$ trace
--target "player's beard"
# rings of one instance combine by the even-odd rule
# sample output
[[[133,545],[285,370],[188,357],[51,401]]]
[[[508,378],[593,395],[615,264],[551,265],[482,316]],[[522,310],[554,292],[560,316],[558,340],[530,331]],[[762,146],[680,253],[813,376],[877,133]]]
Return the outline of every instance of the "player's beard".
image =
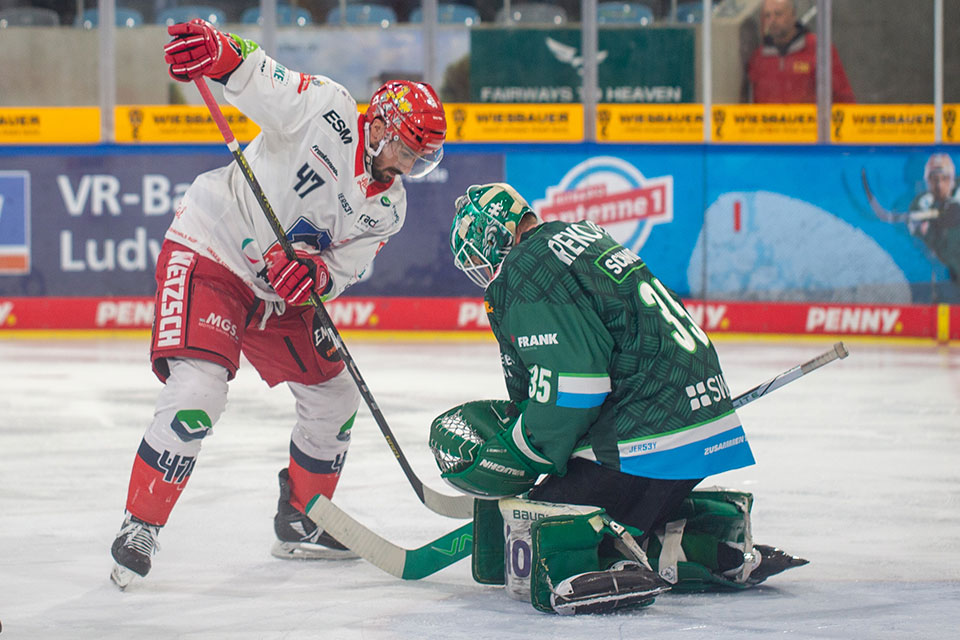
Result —
[[[382,167],[377,163],[381,160],[381,156],[377,156],[372,159],[370,173],[374,180],[381,183],[389,183],[395,176],[400,174],[401,170],[395,166],[388,165],[384,162]]]

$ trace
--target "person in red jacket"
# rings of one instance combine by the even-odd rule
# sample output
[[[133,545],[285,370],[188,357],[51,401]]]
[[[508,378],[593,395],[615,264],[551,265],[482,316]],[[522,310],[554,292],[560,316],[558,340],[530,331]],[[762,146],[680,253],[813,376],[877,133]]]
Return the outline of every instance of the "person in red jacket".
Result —
[[[816,103],[816,35],[808,31],[804,25],[798,22],[794,0],[764,0],[761,17],[764,35],[763,43],[750,58],[747,71],[752,103]],[[832,98],[833,103],[855,103],[855,98],[836,49],[831,46]]]

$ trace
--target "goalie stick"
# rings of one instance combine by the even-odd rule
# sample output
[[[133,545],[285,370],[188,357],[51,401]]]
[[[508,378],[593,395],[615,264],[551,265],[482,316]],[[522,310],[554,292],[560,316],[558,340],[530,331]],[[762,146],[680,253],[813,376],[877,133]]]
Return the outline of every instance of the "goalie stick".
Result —
[[[836,342],[830,350],[806,362],[792,368],[734,398],[732,402],[735,409],[751,402],[835,360],[848,357],[848,351],[842,342]]]
[[[343,544],[380,569],[396,577],[408,580],[416,580],[432,574],[471,554],[472,538],[472,521],[417,549],[405,549],[383,538],[353,518],[324,496],[318,494],[308,505],[307,514],[319,527],[325,530]],[[830,350],[806,362],[792,368],[736,397],[732,401],[735,408],[739,408],[835,360],[846,358],[849,354],[842,342],[836,342]]]
[[[905,213],[899,213],[891,212],[880,204],[871,189],[868,182],[865,168],[861,168],[861,175],[863,188],[869,203],[876,216],[884,222],[893,223],[908,222],[912,221],[916,222],[933,219],[939,217],[939,211],[935,209],[912,211]]]
[[[354,360],[348,351],[337,329],[317,293],[312,292],[309,300],[322,326],[336,346],[344,362],[389,446],[420,501],[431,510],[441,515],[454,518],[472,518],[473,498],[465,495],[449,495],[438,492],[423,484],[410,465],[395,438],[372,394],[360,373]],[[197,76],[194,81],[211,115],[275,234],[278,242],[289,260],[296,260],[295,252],[268,200],[256,178],[219,106],[202,76]]]
[[[406,549],[388,541],[354,519],[322,495],[318,493],[307,506],[307,514],[315,523],[369,562],[395,577],[407,580],[418,580],[434,573],[472,554],[473,521],[469,522],[454,530],[416,549]]]

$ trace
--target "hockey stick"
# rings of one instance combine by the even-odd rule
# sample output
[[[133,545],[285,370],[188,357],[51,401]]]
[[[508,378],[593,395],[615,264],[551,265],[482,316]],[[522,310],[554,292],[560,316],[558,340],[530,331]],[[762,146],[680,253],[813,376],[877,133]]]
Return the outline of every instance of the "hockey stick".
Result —
[[[470,543],[472,539],[472,523],[468,523],[417,549],[405,549],[383,538],[350,516],[324,496],[318,494],[308,505],[307,514],[318,526],[372,564],[396,577],[409,580],[420,579],[456,562],[470,554]],[[735,408],[741,407],[835,360],[847,357],[848,352],[842,342],[838,342],[828,351],[806,362],[796,366],[736,397],[732,402]]]
[[[450,496],[436,491],[423,483],[415,473],[401,449],[351,355],[348,351],[337,329],[317,293],[312,292],[309,300],[321,325],[336,346],[345,364],[390,448],[412,487],[423,504],[438,514],[455,518],[471,518],[473,510],[473,498],[465,495]],[[288,259],[295,260],[296,254],[268,200],[257,180],[219,106],[202,76],[198,76],[194,81],[213,119],[273,230],[280,245]]]
[[[881,205],[873,193],[868,182],[865,168],[861,168],[861,175],[863,188],[872,209],[879,219],[885,222],[892,223],[896,223],[912,221],[921,221],[933,219],[939,217],[939,211],[935,209],[913,211],[905,213],[899,213],[891,212]]]
[[[396,577],[407,580],[418,580],[434,573],[470,555],[472,550],[473,525],[472,521],[416,549],[406,549],[388,541],[354,519],[319,493],[307,506],[307,515],[320,527],[373,565]]]
[[[732,402],[735,409],[762,397],[775,390],[835,360],[846,358],[849,353],[842,342],[836,342],[830,350],[806,362],[792,368],[734,398]]]

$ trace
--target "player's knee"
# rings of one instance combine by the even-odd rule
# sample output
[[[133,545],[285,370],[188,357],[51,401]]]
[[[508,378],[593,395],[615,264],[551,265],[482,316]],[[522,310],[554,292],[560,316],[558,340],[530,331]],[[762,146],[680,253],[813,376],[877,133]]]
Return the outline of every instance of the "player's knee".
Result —
[[[227,370],[219,364],[193,359],[171,359],[169,376],[158,400],[154,423],[155,430],[171,430],[182,442],[198,442],[211,433],[213,427],[224,411],[227,399]]]
[[[306,385],[291,383],[289,386],[296,400],[297,421],[293,438],[295,442],[311,455],[320,456],[325,453],[335,454],[345,452],[349,444],[353,425],[360,402],[360,394],[352,378],[344,371],[332,379],[317,385]]]

